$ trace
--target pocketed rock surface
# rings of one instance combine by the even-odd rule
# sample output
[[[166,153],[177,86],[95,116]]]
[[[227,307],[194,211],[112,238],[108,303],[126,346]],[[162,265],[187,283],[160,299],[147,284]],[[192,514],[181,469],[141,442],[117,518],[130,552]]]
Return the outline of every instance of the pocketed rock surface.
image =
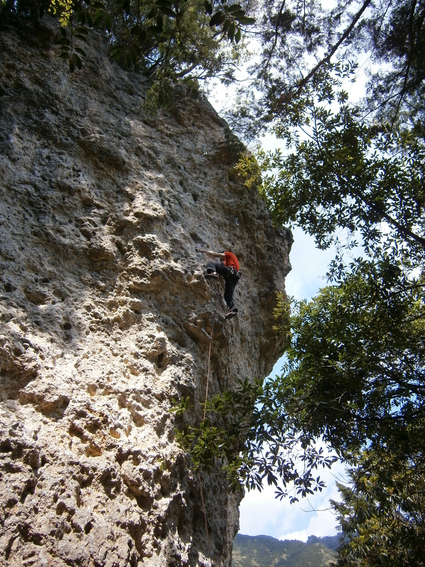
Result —
[[[45,17],[35,37],[29,24],[3,29],[0,34],[0,566],[90,567],[230,565],[232,542],[238,528],[240,494],[233,494],[219,469],[200,479],[189,471],[188,460],[175,441],[173,399],[190,398],[194,423],[202,418],[201,402],[205,399],[211,335],[209,395],[236,388],[239,379],[267,376],[281,352],[282,342],[273,330],[276,290],[284,290],[284,279],[289,270],[290,234],[274,228],[255,187],[249,188],[232,172],[238,144],[205,98],[193,100],[176,91],[175,110],[149,115],[143,107],[147,84],[143,77],[124,71],[108,59],[103,42],[93,33],[86,48],[87,58],[82,70],[70,75],[53,42],[57,29],[54,22]],[[240,310],[238,317],[225,322],[222,284],[203,279],[204,258],[196,248],[232,249],[240,259],[242,276],[234,294]],[[202,507],[201,486],[205,503],[208,537]]]

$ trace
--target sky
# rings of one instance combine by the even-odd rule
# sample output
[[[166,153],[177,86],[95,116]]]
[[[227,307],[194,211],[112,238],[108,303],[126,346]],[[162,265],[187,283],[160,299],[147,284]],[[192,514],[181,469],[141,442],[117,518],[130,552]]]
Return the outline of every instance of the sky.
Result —
[[[344,466],[338,463],[331,470],[325,469],[317,471],[328,487],[320,493],[314,495],[295,504],[290,504],[288,500],[275,500],[273,487],[266,487],[263,492],[253,491],[247,492],[240,506],[240,533],[247,535],[266,535],[279,539],[294,539],[305,542],[311,534],[320,537],[335,535],[338,531],[336,518],[328,503],[330,499],[339,500],[338,492],[335,484],[335,479],[345,482]],[[286,278],[286,290],[288,294],[298,300],[310,298],[317,293],[320,288],[326,285],[325,275],[328,265],[334,254],[332,250],[323,251],[316,249],[312,238],[305,234],[299,229],[293,230],[294,242],[290,255],[292,270]],[[271,375],[274,376],[280,374],[282,358],[276,363]]]
[[[261,492],[255,491],[247,492],[240,506],[240,533],[247,535],[266,535],[279,539],[294,539],[306,542],[310,535],[321,537],[335,535],[338,531],[337,521],[329,503],[330,499],[340,500],[335,479],[343,483],[346,479],[344,464],[336,463],[331,470],[325,469],[317,472],[326,483],[327,488],[308,499],[303,499],[298,503],[291,505],[287,499],[280,501],[275,499],[273,488],[267,487]],[[308,299],[317,294],[320,288],[326,285],[325,275],[329,265],[335,254],[334,250],[321,251],[316,248],[311,237],[296,228],[293,232],[294,242],[290,255],[292,270],[286,278],[286,292],[297,300]],[[359,67],[356,73],[356,80],[345,85],[350,101],[357,101],[365,92],[366,71],[372,65],[368,53],[358,54]],[[225,89],[216,82],[209,93],[209,100],[219,114],[233,105],[235,88]],[[262,148],[269,150],[278,147],[277,141],[269,134],[261,140]],[[280,374],[284,359],[280,359],[276,364],[271,374],[273,376]],[[333,0],[323,0],[328,7],[334,4]],[[240,77],[244,77],[243,68]]]
[[[254,491],[247,492],[240,506],[240,533],[246,535],[266,535],[279,539],[294,539],[305,542],[310,535],[321,537],[334,535],[339,532],[334,512],[330,508],[329,499],[339,500],[335,479],[343,482],[345,478],[343,464],[335,464],[331,470],[324,469],[317,472],[326,483],[327,488],[308,499],[303,499],[294,504],[290,504],[288,498],[281,501],[274,499],[274,487],[266,487],[262,492]],[[312,237],[296,227],[293,231],[294,241],[290,255],[292,269],[285,281],[287,294],[298,300],[309,299],[327,284],[325,276],[330,261],[334,258],[335,251],[331,249],[323,251],[316,248]],[[222,108],[223,99],[229,95],[220,90],[211,92],[209,100],[219,113]],[[273,149],[274,143],[271,136],[267,136],[261,145],[266,149]],[[271,374],[273,376],[280,374],[283,363],[281,358],[275,365]]]
[[[344,465],[337,463],[330,469],[319,470],[318,474],[326,482],[327,488],[307,499],[301,499],[298,503],[290,504],[288,498],[281,501],[274,499],[274,487],[266,487],[262,492],[254,491],[247,492],[240,506],[240,533],[247,535],[266,535],[279,539],[294,539],[305,542],[310,535],[321,537],[335,535],[338,531],[336,517],[329,503],[330,499],[340,500],[335,479],[343,483],[346,478]],[[312,238],[297,228],[293,230],[294,242],[290,255],[292,270],[286,278],[286,292],[297,300],[308,299],[317,294],[320,288],[326,285],[325,275],[329,265],[335,254],[334,250],[321,251],[316,248]],[[210,92],[209,99],[217,112],[221,113],[231,106],[235,88],[225,89],[216,83]],[[368,64],[368,56],[362,56],[356,82],[346,86],[351,100],[357,99],[364,91],[364,69]],[[279,146],[270,134],[261,140],[262,147],[268,150]],[[284,359],[279,359],[270,375],[280,374]]]

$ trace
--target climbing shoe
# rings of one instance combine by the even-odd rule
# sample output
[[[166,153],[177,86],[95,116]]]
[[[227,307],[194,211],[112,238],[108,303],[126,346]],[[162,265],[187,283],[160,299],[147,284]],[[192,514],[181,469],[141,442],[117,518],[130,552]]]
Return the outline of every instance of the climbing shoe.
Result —
[[[207,279],[218,279],[219,275],[215,272],[212,272],[204,274],[204,277]]]
[[[229,319],[237,315],[237,310],[231,310],[225,315],[225,319]]]

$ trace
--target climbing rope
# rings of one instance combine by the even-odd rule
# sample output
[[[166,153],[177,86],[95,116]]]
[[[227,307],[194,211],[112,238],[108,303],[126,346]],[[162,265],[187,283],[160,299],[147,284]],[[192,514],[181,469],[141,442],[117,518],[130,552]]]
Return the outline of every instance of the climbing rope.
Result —
[[[206,392],[205,399],[203,420],[205,421],[206,417],[206,406],[208,397],[210,370],[211,353],[213,337],[214,321],[211,324],[211,336],[206,332],[204,328],[202,328],[203,333],[208,337],[209,341],[209,345],[208,362],[207,371]],[[201,498],[202,506],[204,517],[205,527],[207,539],[208,550],[209,554],[210,566],[212,566],[212,558],[209,535],[207,522],[207,518],[205,504],[204,500],[202,480],[199,473],[198,478],[200,486]],[[216,294],[221,302],[220,289],[220,284],[217,280]]]
[[[207,539],[208,550],[209,556],[210,566],[212,565],[212,561],[211,557],[212,557],[210,544],[209,535],[208,529],[206,512],[204,500],[202,484],[202,480],[200,475],[199,473],[198,478],[200,485],[201,499],[204,516],[205,527]]]
[[[206,406],[208,398],[209,381],[210,369],[211,348],[212,347],[212,338],[211,336],[209,346],[208,365],[207,373],[206,392],[204,408],[204,414],[203,418],[205,421],[206,415]]]
[[[205,527],[207,539],[208,550],[209,554],[210,566],[212,565],[212,557],[209,536],[206,511],[203,493],[203,489],[202,480],[199,473],[198,478],[200,486],[201,498],[202,505],[204,517]],[[208,364],[207,371],[206,392],[205,399],[203,420],[205,421],[206,417],[206,406],[208,398],[209,381],[210,371],[211,350],[212,346],[212,330],[210,336],[202,327],[202,330],[209,339],[209,343]]]

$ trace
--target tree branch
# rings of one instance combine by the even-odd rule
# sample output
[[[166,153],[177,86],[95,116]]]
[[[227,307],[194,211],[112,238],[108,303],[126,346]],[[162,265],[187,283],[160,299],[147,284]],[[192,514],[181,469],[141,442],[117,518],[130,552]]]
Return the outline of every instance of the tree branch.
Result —
[[[368,6],[370,5],[372,0],[365,0],[363,5],[354,17],[351,23],[341,36],[337,43],[333,46],[329,52],[308,74],[308,75],[299,81],[296,88],[289,96],[285,95],[281,96],[277,103],[287,103],[299,94],[303,88],[317,72],[322,67],[329,62],[331,58],[339,48],[341,45],[348,37],[358,22]]]
[[[270,63],[271,58],[276,47],[278,38],[278,28],[279,24],[285,4],[286,0],[283,0],[280,7],[278,16],[276,21],[274,39],[269,55],[265,64],[264,71],[267,71],[267,69]]]
[[[394,227],[406,238],[414,241],[421,245],[425,251],[425,238],[413,232],[408,228],[392,217],[375,204],[362,195],[362,193],[353,189],[353,193],[364,203],[368,206],[375,212],[383,218],[389,224]]]
[[[405,73],[404,79],[403,86],[399,94],[399,98],[392,122],[393,126],[398,114],[403,98],[407,91],[408,80],[416,45],[415,44],[414,37],[413,22],[415,9],[417,4],[417,0],[413,1],[409,21],[409,28],[410,44],[409,55],[407,63],[407,67]],[[421,19],[421,23],[418,34],[420,37],[420,33],[424,20],[425,12]],[[419,36],[417,41],[419,42]]]

